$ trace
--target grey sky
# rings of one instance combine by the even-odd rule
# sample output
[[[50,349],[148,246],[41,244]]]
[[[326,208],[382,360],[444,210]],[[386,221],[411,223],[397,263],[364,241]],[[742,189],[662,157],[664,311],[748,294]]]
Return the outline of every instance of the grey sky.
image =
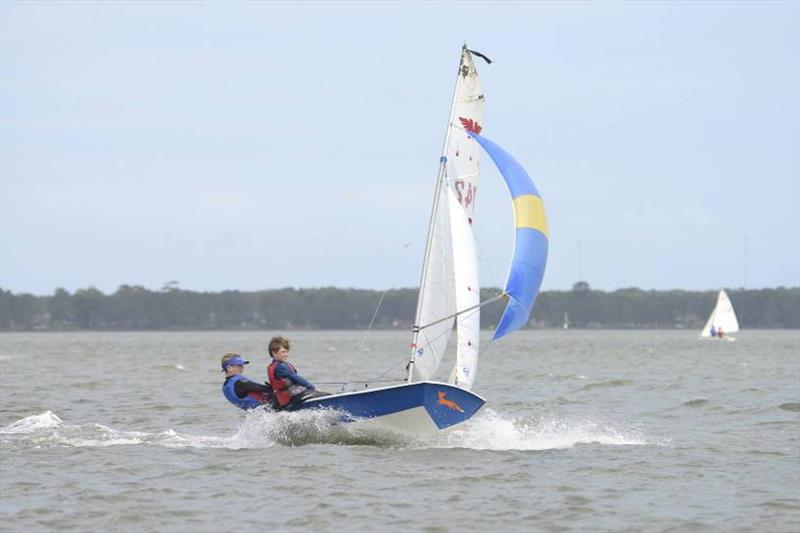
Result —
[[[568,289],[580,276],[597,289],[639,286],[646,289],[797,286],[800,280],[800,2],[317,3],[3,2],[0,12],[0,287],[39,294],[94,285],[108,293],[124,282],[158,288],[171,279],[194,291],[329,286],[375,288],[417,286],[429,209],[461,45],[465,43],[496,61],[479,65],[487,101],[484,133],[515,155],[534,177],[548,212],[551,249],[543,289]],[[502,285],[514,233],[507,193],[487,159],[477,202],[478,239],[485,256],[484,285]]]

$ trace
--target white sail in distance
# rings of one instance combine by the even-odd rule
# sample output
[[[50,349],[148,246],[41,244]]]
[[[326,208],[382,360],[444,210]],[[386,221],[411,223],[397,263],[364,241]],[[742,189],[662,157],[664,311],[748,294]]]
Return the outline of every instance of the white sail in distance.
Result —
[[[727,294],[724,290],[720,290],[718,294],[716,305],[704,327],[701,333],[701,337],[711,337],[711,333],[712,325],[715,331],[721,330],[726,334],[739,331],[739,324],[732,304]]]
[[[430,379],[440,366],[455,321],[458,338],[457,360],[450,379],[462,386],[471,386],[477,362],[480,315],[477,309],[456,321],[455,317],[427,326],[464,309],[461,305],[474,301],[469,293],[475,294],[475,304],[480,294],[476,254],[465,258],[464,238],[458,238],[454,248],[453,236],[462,234],[463,230],[453,229],[464,219],[469,227],[474,221],[479,169],[479,146],[469,138],[465,130],[481,132],[483,120],[484,98],[472,56],[465,46],[462,51],[439,171],[419,292],[415,325],[421,328],[412,345],[413,377],[423,380]],[[460,259],[453,260],[457,253]],[[447,198],[451,194],[454,201]]]

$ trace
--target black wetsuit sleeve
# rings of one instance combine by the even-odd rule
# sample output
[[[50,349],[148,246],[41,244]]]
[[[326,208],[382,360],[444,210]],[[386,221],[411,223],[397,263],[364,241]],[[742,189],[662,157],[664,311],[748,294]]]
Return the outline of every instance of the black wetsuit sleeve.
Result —
[[[239,398],[243,398],[251,392],[262,392],[271,395],[273,389],[269,386],[250,381],[240,380],[235,383],[235,393]]]

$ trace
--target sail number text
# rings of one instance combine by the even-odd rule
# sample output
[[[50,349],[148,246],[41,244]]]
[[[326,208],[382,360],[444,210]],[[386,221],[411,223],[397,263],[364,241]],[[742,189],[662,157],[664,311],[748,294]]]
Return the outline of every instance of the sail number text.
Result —
[[[459,203],[466,209],[467,209],[474,203],[477,192],[477,186],[475,186],[470,182],[464,182],[464,180],[455,180],[453,183]]]

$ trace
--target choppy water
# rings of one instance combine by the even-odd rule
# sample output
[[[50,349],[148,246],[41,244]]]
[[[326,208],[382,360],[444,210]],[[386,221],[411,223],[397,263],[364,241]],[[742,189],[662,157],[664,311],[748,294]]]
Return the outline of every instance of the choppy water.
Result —
[[[264,344],[270,334],[252,332],[15,334],[0,335],[0,529],[4,531],[101,531],[340,530],[508,531],[513,530],[796,531],[800,525],[800,334],[796,331],[740,331],[738,343],[697,341],[694,332],[660,331],[526,331],[491,346],[482,358],[475,390],[490,402],[475,419],[450,433],[425,442],[375,432],[363,424],[337,425],[324,413],[241,413],[221,398],[218,359],[226,351],[242,351],[252,358],[246,374],[263,377],[267,359]],[[294,332],[292,358],[304,375],[318,381],[401,376],[408,334],[373,332],[359,351],[364,334],[346,332]]]

